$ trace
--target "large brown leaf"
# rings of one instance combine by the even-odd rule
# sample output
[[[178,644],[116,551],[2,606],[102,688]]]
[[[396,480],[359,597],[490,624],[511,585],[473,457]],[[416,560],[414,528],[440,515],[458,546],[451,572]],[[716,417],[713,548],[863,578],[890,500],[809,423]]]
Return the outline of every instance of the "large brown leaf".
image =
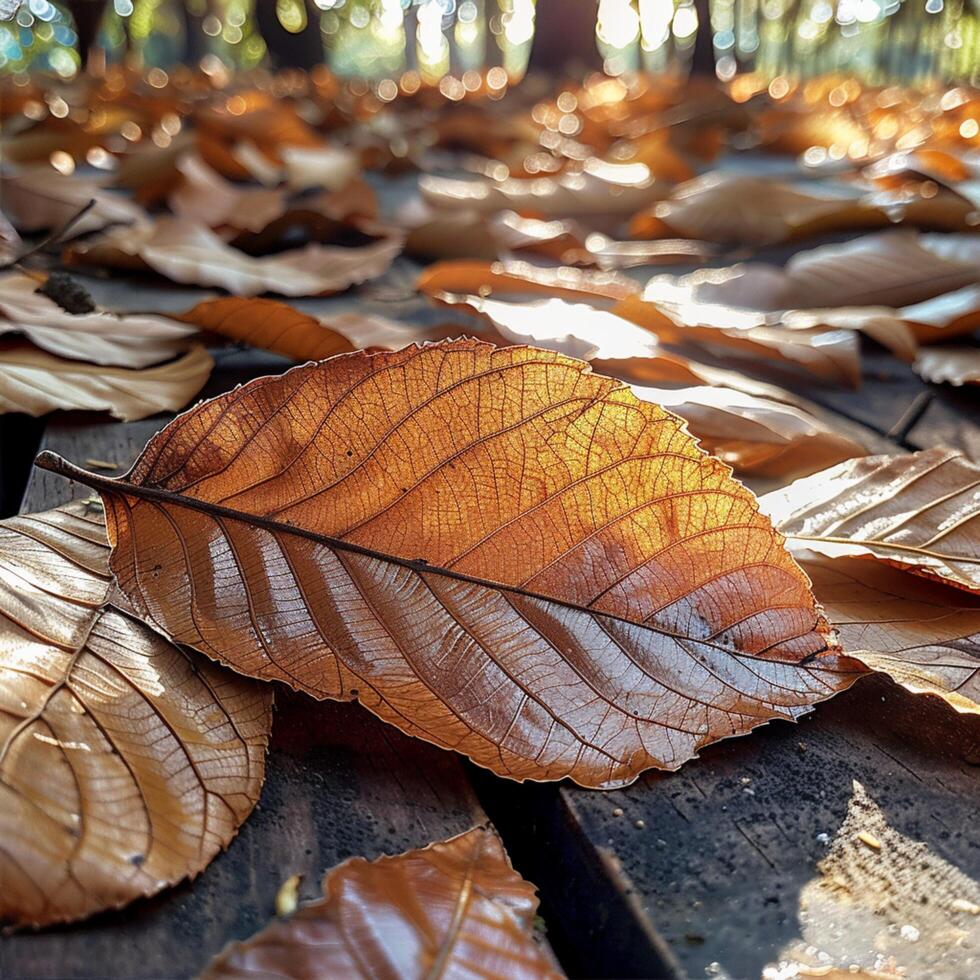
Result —
[[[218,286],[237,296],[250,296],[271,292],[291,296],[312,296],[338,292],[383,274],[401,250],[401,240],[395,235],[355,248],[313,244],[262,257],[252,256],[226,243],[204,225],[184,219],[162,218],[152,225],[111,230],[99,239],[72,247],[65,256],[71,261],[81,264],[140,271],[151,269],[176,282],[202,286]]]
[[[327,327],[314,318],[284,303],[266,299],[229,297],[203,301],[175,318],[234,341],[265,349],[300,360],[319,360],[336,354],[355,350],[354,346],[340,333]]]
[[[980,600],[881,563],[873,563],[854,558],[832,558],[811,554],[800,560],[813,584],[814,591],[848,654],[875,671],[882,671],[913,692],[939,695],[960,712],[980,714]]]
[[[766,495],[759,503],[794,547],[808,548],[831,557],[853,556],[873,558],[972,592],[980,592],[980,469],[960,452],[948,449],[933,449],[912,454],[869,457],[841,464]]]
[[[211,964],[203,980],[265,976],[285,978],[402,978],[466,977],[507,980],[563,977],[546,948],[534,939],[533,928],[538,902],[534,887],[515,873],[497,835],[490,829],[477,828],[456,837],[392,857],[383,856],[371,862],[357,856],[329,871],[322,883],[324,898],[302,907],[288,919],[274,922],[249,940],[229,946]]]
[[[270,691],[175,647],[110,603],[109,549],[100,507],[77,503],[57,510],[0,521],[0,806],[0,921],[38,925],[75,919],[149,895],[201,871],[230,841],[257,801],[264,774],[264,755],[271,724]]]
[[[38,283],[30,276],[14,272],[0,276],[0,334],[19,333],[41,348],[62,357],[127,368],[139,368],[170,359],[187,348],[193,329],[164,316],[149,314],[132,314],[118,315],[97,307],[92,313],[71,314],[38,290]]]
[[[711,741],[746,731],[774,717],[794,718],[855,679],[829,643],[806,580],[748,491],[730,479],[729,467],[701,453],[681,420],[568,357],[527,347],[504,348],[465,340],[371,355],[359,351],[258,381],[187,412],[150,441],[131,472],[119,481],[76,472],[105,496],[119,585],[142,615],[168,635],[256,677],[280,680],[321,698],[358,699],[383,719],[514,779],[572,778],[588,787],[622,786],[648,767],[676,768]],[[66,463],[47,453],[38,462],[67,472]]]
[[[53,356],[27,343],[0,344],[0,413],[19,412],[39,416],[58,409],[76,409],[90,411],[109,411],[114,416],[125,421],[138,420],[163,411],[173,412],[184,408],[208,380],[214,363],[203,347],[196,346],[177,360],[139,370],[95,365]]]

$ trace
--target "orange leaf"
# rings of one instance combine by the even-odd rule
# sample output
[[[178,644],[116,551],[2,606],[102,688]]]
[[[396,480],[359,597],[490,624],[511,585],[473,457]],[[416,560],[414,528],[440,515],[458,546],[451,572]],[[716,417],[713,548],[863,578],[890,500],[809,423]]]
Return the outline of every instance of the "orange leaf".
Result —
[[[513,779],[572,779],[593,788],[624,785],[650,766],[674,769],[712,741],[747,731],[773,718],[794,718],[851,683],[856,675],[835,653],[804,577],[748,490],[732,480],[727,466],[700,451],[681,420],[571,358],[545,351],[462,340],[377,354],[357,352],[256,381],[185,413],[151,440],[129,475],[117,481],[82,472],[48,453],[38,461],[98,488],[106,504],[118,584],[142,615],[164,633],[252,676],[282,681],[321,698],[358,699],[383,719]]]
[[[313,317],[303,313],[287,304],[267,299],[227,297],[204,301],[174,318],[240,343],[247,344],[300,360],[318,360],[356,349],[342,334],[323,325]]]
[[[534,918],[538,903],[534,888],[514,871],[497,835],[490,829],[477,828],[452,839],[391,857],[385,855],[371,862],[357,856],[329,871],[322,883],[323,898],[302,907],[287,920],[274,922],[249,940],[229,946],[211,964],[203,980],[265,976],[324,978],[398,977],[408,980],[445,976],[556,980],[562,976],[546,948],[534,939]]]

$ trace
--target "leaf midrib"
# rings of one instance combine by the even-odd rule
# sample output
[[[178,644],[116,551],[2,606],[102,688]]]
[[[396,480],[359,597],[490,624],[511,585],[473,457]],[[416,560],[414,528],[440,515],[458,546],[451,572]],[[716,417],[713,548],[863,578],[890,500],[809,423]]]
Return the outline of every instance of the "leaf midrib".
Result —
[[[776,660],[715,643],[689,634],[673,632],[663,627],[625,617],[608,611],[595,609],[567,600],[430,564],[425,559],[408,559],[297,526],[162,489],[129,483],[125,477],[109,478],[91,473],[71,463],[52,451],[44,450],[35,458],[35,465],[84,484],[104,493],[125,495],[196,510],[212,517],[233,520],[277,534],[289,534],[306,539],[338,551],[354,554],[406,568],[420,575],[432,574],[541,602],[557,605],[587,615],[620,622],[630,627],[647,630],[672,639],[693,642],[733,657],[770,663],[782,663],[800,667],[805,666],[799,661]],[[825,639],[824,649],[806,658],[808,664],[825,653],[832,652]],[[814,611],[814,633],[819,622]]]

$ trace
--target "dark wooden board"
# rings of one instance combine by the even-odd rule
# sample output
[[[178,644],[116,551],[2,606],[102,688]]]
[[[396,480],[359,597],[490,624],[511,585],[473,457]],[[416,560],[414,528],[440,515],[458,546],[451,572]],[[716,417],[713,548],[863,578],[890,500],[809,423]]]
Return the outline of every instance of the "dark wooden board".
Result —
[[[122,911],[104,914],[78,925],[5,937],[0,943],[0,977],[170,978],[194,976],[227,942],[252,935],[270,919],[278,887],[293,873],[304,874],[301,898],[315,898],[324,872],[347,857],[396,853],[460,833],[486,820],[459,757],[403,735],[354,704],[318,703],[277,685],[277,708],[261,802],[230,846],[200,877]],[[108,422],[103,416],[57,417],[48,427],[41,444],[83,465],[89,458],[118,463],[121,474],[148,439],[167,419],[159,418],[126,424]],[[37,511],[92,494],[89,489],[35,469],[21,510]],[[209,386],[212,393],[239,381],[238,372],[217,372]],[[265,372],[268,359],[259,355],[249,360],[248,375]]]

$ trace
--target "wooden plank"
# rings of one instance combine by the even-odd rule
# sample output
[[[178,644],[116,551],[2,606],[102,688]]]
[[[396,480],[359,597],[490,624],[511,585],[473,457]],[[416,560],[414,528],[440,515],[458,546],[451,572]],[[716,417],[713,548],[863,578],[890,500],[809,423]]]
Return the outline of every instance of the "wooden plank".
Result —
[[[799,892],[817,873],[816,866],[843,820],[855,780],[861,782],[898,831],[921,841],[972,877],[980,877],[980,854],[973,829],[980,792],[980,730],[935,699],[908,694],[883,677],[872,677],[824,705],[800,724],[775,722],[750,735],[714,745],[676,773],[650,773],[627,789],[602,794],[571,787],[539,787],[536,793],[488,810],[506,834],[518,822],[524,829],[525,874],[534,876],[545,891],[548,879],[570,872],[557,862],[572,854],[591,855],[598,877],[584,899],[581,891],[568,895],[563,921],[550,917],[550,933],[565,962],[585,962],[593,976],[667,976],[671,958],[679,963],[681,976],[757,977],[799,933]],[[657,958],[667,964],[657,972]],[[633,945],[621,945],[628,934]]]
[[[944,445],[960,449],[975,461],[980,462],[980,390],[975,385],[962,388],[941,385],[932,387],[934,396],[925,412],[910,431],[908,438],[912,445],[921,448]]]
[[[135,978],[194,976],[230,940],[248,937],[273,915],[275,891],[290,874],[303,873],[302,898],[316,897],[323,872],[349,856],[395,853],[451,836],[487,820],[458,757],[406,736],[379,721],[355,704],[317,703],[277,685],[277,710],[261,803],[233,842],[194,883],[186,883],[119,912],[102,914],[82,924],[9,937],[0,942],[0,977]],[[61,417],[48,426],[42,445],[84,465],[87,457],[118,463],[122,472],[165,418],[122,425],[91,417]],[[49,508],[90,493],[89,489],[35,470],[24,501],[24,512]],[[216,374],[211,390],[235,383],[239,375]],[[243,371],[260,374],[261,362],[253,360]]]

